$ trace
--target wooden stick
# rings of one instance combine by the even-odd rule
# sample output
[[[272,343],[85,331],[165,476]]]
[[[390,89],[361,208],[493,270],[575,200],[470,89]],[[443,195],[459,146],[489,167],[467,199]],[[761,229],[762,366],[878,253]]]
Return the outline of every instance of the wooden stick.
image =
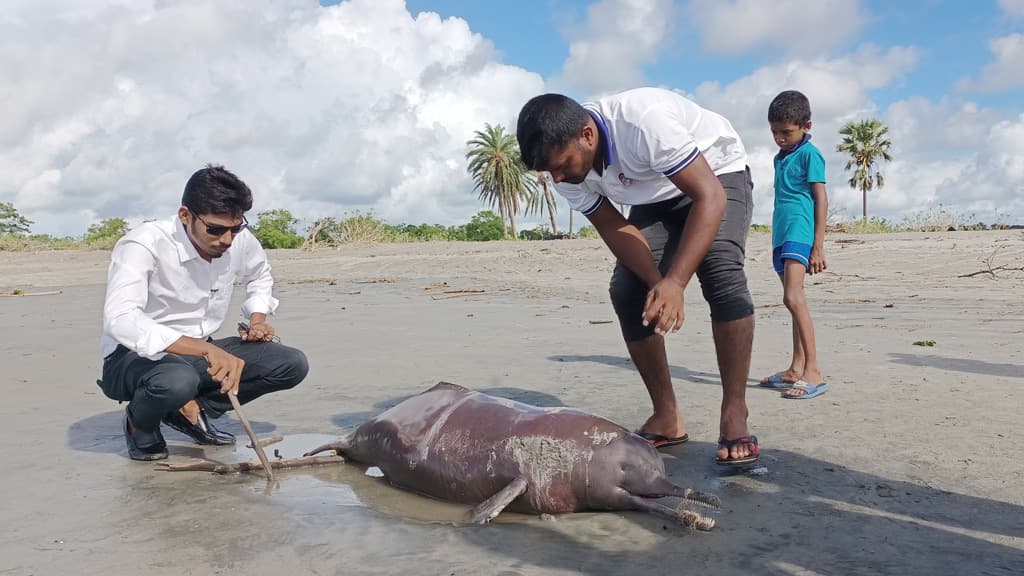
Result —
[[[250,439],[252,448],[255,450],[260,462],[265,469],[267,480],[272,482],[273,478],[273,474],[271,466],[263,450],[262,446],[257,438],[248,421],[241,410],[240,404],[235,393],[229,391],[228,396],[232,404],[234,410]]]
[[[283,441],[283,436],[279,435],[276,435],[271,437],[258,440],[259,447],[264,447]],[[252,444],[246,446],[252,448]]]
[[[60,290],[41,292],[37,292],[31,293],[20,290],[16,290],[10,293],[0,294],[0,296],[6,297],[37,296],[57,295],[63,292]]]
[[[160,468],[169,471],[203,471],[221,474],[229,474],[254,471],[263,468],[263,463],[259,461],[250,461],[233,464],[226,464],[205,460],[176,464],[164,462],[157,463]],[[270,467],[279,469],[305,467],[330,464],[345,463],[345,458],[338,456],[310,456],[306,457],[288,458],[269,461]]]
[[[442,300],[461,297],[494,294],[508,291],[506,290],[496,290],[492,291],[463,291],[455,293],[448,293],[441,295],[431,296],[432,300]]]

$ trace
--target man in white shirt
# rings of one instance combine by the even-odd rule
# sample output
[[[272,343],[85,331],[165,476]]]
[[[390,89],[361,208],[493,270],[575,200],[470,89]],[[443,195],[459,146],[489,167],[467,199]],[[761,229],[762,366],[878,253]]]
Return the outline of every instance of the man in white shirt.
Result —
[[[745,397],[754,327],[753,306],[743,267],[746,238],[752,215],[752,183],[743,144],[728,120],[669,90],[643,88],[612,95],[583,105],[561,94],[544,94],[525,103],[518,118],[517,137],[524,163],[530,169],[550,172],[559,193],[588,218],[618,260],[610,284],[610,295],[630,354],[650,394],[655,413],[636,431],[657,447],[679,444],[689,440],[673,391],[663,336],[682,327],[684,290],[695,272],[710,310],[723,392],[717,462],[724,465],[750,464],[759,458],[758,438],[748,433]],[[631,205],[628,220],[615,208],[615,204]]]
[[[100,387],[110,399],[129,402],[123,421],[129,456],[137,461],[167,458],[166,444],[160,432],[161,422],[192,437],[198,444],[232,444],[234,437],[213,427],[209,421],[232,408],[227,394],[235,394],[242,404],[270,392],[292,388],[305,378],[309,367],[304,353],[276,342],[273,328],[265,321],[279,303],[272,295],[273,280],[264,250],[247,227],[244,213],[252,207],[252,194],[247,185],[223,167],[208,166],[194,173],[187,182],[176,217],[142,224],[125,235],[112,250],[103,316],[102,352],[104,359]],[[225,320],[236,278],[245,284],[246,298],[241,308],[248,325],[239,324],[239,336],[215,340],[211,338]]]

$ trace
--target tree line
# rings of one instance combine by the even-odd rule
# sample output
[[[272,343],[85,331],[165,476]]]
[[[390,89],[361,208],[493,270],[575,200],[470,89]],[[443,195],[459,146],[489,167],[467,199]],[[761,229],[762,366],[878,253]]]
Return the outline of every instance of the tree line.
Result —
[[[506,239],[539,240],[557,238],[598,237],[592,226],[586,226],[575,232],[573,228],[573,210],[569,211],[569,231],[559,234],[556,218],[557,204],[552,189],[554,185],[547,173],[528,170],[522,162],[517,141],[502,125],[485,124],[467,143],[466,168],[474,184],[473,190],[486,208],[461,225],[422,224],[389,224],[370,213],[356,213],[341,218],[323,217],[309,224],[304,235],[296,231],[299,221],[286,208],[259,212],[251,230],[266,248],[312,248],[360,242],[482,241]],[[903,229],[987,228],[982,224],[963,224],[971,218],[949,213],[941,206],[935,211],[908,217],[902,228],[883,219],[868,219],[868,193],[885,185],[879,163],[891,161],[888,128],[879,119],[847,122],[838,132],[842,138],[836,149],[850,157],[844,169],[851,173],[848,184],[862,193],[862,222],[843,229],[853,232],[893,231]],[[130,229],[124,218],[109,218],[92,225],[82,237],[56,237],[30,233],[32,222],[19,213],[12,204],[0,202],[0,250],[38,248],[86,248],[109,249]],[[517,217],[546,213],[549,225],[540,225],[528,230],[519,230]]]

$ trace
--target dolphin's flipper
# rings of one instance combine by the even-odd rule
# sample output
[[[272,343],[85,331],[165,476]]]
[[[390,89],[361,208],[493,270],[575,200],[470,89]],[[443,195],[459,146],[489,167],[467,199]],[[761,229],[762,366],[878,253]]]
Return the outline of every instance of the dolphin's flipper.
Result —
[[[499,514],[514,500],[521,495],[526,492],[528,484],[526,480],[521,477],[517,477],[501,490],[489,498],[472,509],[468,514],[468,520],[473,523],[480,524],[487,523]]]
[[[302,455],[306,457],[312,456],[327,451],[334,451],[339,456],[346,457],[345,451],[349,449],[349,441],[346,439],[340,441],[327,444],[318,447]]]

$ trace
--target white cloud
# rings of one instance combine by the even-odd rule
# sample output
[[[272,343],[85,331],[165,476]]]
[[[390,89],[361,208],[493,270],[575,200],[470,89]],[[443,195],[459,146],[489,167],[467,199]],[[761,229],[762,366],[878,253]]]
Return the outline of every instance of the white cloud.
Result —
[[[700,35],[702,45],[705,50],[718,54],[738,54],[762,46],[770,46],[791,54],[812,54],[830,50],[854,38],[868,19],[859,0],[718,0],[714,2],[691,0],[687,10],[693,30]]]
[[[1016,118],[1003,120],[992,127],[981,149],[969,157],[960,173],[944,182],[936,190],[936,200],[946,206],[956,207],[963,214],[975,214],[980,220],[991,223],[994,214],[998,214],[1009,221],[1003,223],[1020,223],[1024,218],[1024,113]]]
[[[588,7],[586,22],[566,28],[571,31],[569,55],[560,74],[551,80],[552,88],[559,90],[569,88],[578,89],[589,95],[596,95],[634,87],[645,83],[642,68],[644,64],[654,60],[665,43],[672,19],[673,5],[671,0],[601,0]]]
[[[915,48],[893,47],[884,50],[869,44],[842,58],[796,59],[759,69],[749,75],[724,86],[716,82],[706,82],[697,86],[691,96],[696,102],[727,117],[742,137],[750,158],[755,187],[755,222],[770,223],[773,198],[773,178],[772,159],[778,150],[772,139],[767,120],[767,108],[772,99],[781,91],[791,89],[799,90],[808,96],[812,107],[813,141],[824,154],[828,168],[829,193],[834,205],[852,211],[855,199],[859,207],[859,198],[847,193],[846,178],[842,171],[845,161],[835,150],[839,129],[846,121],[879,114],[870,97],[870,91],[898,82],[918,62],[919,54]]]
[[[984,67],[976,80],[968,78],[961,79],[958,83],[957,88],[962,91],[993,92],[1024,86],[1024,34],[1018,33],[990,40],[990,49],[996,59]]]
[[[914,95],[881,110],[872,100],[871,91],[898,84],[917,62],[920,53],[914,48],[894,47],[883,50],[868,45],[845,57],[790,61],[764,67],[727,85],[711,82],[698,85],[691,97],[701,104],[728,117],[743,138],[749,154],[755,185],[755,222],[770,223],[773,203],[772,158],[777,151],[767,126],[767,105],[779,91],[796,88],[809,96],[813,113],[813,140],[826,158],[830,204],[848,217],[860,217],[862,194],[848,186],[849,175],[844,169],[847,158],[834,150],[841,139],[837,132],[844,122],[872,117],[880,118],[889,128],[893,161],[880,166],[887,182],[883,188],[869,193],[868,214],[900,222],[905,216],[937,209],[939,203],[955,214],[992,224],[999,219],[1005,223],[1024,223],[1024,116],[1009,118],[1005,112],[947,96],[932,99]]]
[[[999,4],[1005,13],[1012,16],[1024,16],[1024,0],[999,0]]]
[[[464,169],[465,141],[486,122],[510,124],[524,100],[543,90],[543,80],[534,73],[500,63],[490,42],[471,31],[465,21],[425,13],[412,17],[401,0],[352,0],[326,9],[306,0],[242,0],[208,3],[123,2],[66,0],[62,6],[20,1],[0,15],[0,91],[6,106],[0,121],[0,196],[37,223],[33,231],[78,235],[95,219],[118,216],[136,219],[169,216],[177,206],[187,176],[207,162],[223,163],[254,188],[256,210],[284,207],[302,218],[371,209],[390,221],[459,223],[481,208]]]

